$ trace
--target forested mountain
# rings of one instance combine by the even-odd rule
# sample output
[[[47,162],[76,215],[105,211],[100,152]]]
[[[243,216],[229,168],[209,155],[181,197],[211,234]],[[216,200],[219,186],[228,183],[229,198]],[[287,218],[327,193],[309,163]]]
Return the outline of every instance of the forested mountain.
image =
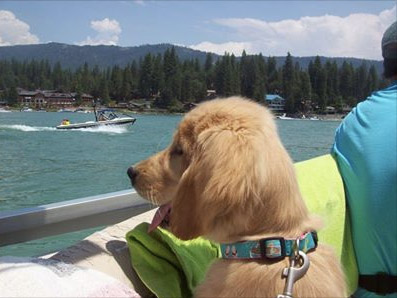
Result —
[[[83,63],[75,70],[63,67],[59,61],[52,66],[48,60],[0,60],[0,98],[12,105],[17,104],[17,87],[31,90],[42,89],[66,92],[88,93],[101,100],[105,104],[110,101],[125,102],[136,99],[144,99],[153,100],[154,105],[176,111],[181,109],[185,103],[198,102],[207,99],[207,90],[215,90],[217,96],[241,95],[264,103],[265,94],[279,94],[286,99],[286,111],[291,113],[302,112],[309,110],[323,111],[330,105],[340,110],[346,105],[353,106],[359,101],[363,100],[373,91],[387,84],[379,75],[374,65],[364,61],[356,67],[346,58],[339,67],[336,60],[323,60],[318,56],[308,64],[306,70],[289,52],[284,59],[284,63],[278,67],[276,57],[265,57],[261,55],[247,55],[244,51],[240,58],[227,54],[215,57],[211,53],[206,54],[204,63],[200,62],[199,58],[181,59],[177,53],[177,47],[171,47],[163,53],[154,54],[148,53],[138,61],[134,60],[124,66],[115,65],[104,68]]]
[[[0,60],[9,60],[14,59],[20,62],[33,59],[38,60],[47,60],[53,67],[58,61],[62,68],[69,68],[74,70],[86,63],[92,67],[97,66],[102,69],[116,65],[123,67],[135,60],[136,62],[143,58],[149,53],[153,55],[159,54],[163,55],[167,49],[174,47],[177,55],[181,61],[196,59],[203,64],[206,58],[207,53],[180,46],[174,46],[170,44],[145,45],[133,47],[105,46],[104,45],[94,46],[81,46],[58,43],[48,43],[46,44],[28,45],[6,46],[0,47]],[[355,68],[362,64],[363,59],[351,58],[334,58],[320,57],[321,63],[325,63],[329,60],[336,63],[340,68],[345,60]],[[293,56],[293,63],[298,62],[303,69],[307,69],[310,61],[314,61],[315,56],[307,57],[297,57]],[[382,71],[382,64],[380,61],[366,60],[369,67],[373,65],[380,76]],[[285,56],[281,57],[275,57],[277,67],[281,67],[285,62]],[[212,53],[213,61],[217,61],[221,56]],[[268,57],[267,53],[262,53],[263,56]]]
[[[90,66],[97,66],[102,69],[116,65],[124,67],[133,61],[137,61],[149,53],[153,55],[162,54],[173,46],[170,44],[146,45],[131,47],[107,46],[103,45],[93,46],[81,46],[56,43],[49,43],[47,44],[28,45],[6,46],[0,47],[0,60],[9,60],[14,59],[21,62],[27,60],[47,60],[52,66],[59,62],[62,68],[69,68],[74,70],[86,63]],[[175,46],[175,52],[181,60],[197,59],[204,64],[206,53],[190,49],[185,47]]]

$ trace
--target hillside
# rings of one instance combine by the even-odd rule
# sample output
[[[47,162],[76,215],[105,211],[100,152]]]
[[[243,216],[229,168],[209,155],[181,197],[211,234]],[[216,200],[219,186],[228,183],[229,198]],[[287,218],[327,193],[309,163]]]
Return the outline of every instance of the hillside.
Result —
[[[82,65],[86,62],[91,66],[97,65],[101,68],[117,65],[122,67],[135,60],[137,61],[148,53],[155,54],[161,54],[174,45],[168,44],[146,45],[131,47],[107,46],[102,45],[98,46],[81,46],[58,43],[48,43],[46,44],[26,45],[6,46],[0,47],[0,60],[9,60],[14,59],[18,61],[33,60],[31,59],[40,60],[47,59],[52,65],[59,61],[62,67],[74,69]],[[208,53],[179,46],[174,46],[177,54],[181,60],[192,59],[197,59],[203,64]],[[336,61],[339,67],[345,60],[352,63],[354,67],[358,67],[364,60],[355,58],[333,58],[321,57],[322,64],[327,60]],[[310,57],[293,57],[294,63],[298,61],[302,68],[306,69],[310,61],[314,60],[315,56]],[[382,72],[382,61],[366,60],[369,66],[374,65],[380,75]],[[282,66],[286,57],[276,57],[277,65]],[[215,62],[221,56],[213,54]],[[263,56],[268,56],[264,52]]]
[[[117,65],[123,67],[134,60],[138,60],[143,57],[148,53],[156,54],[160,53],[163,54],[167,49],[172,47],[172,44],[145,45],[134,47],[104,46],[105,45],[93,46],[80,46],[57,43],[49,43],[47,44],[27,45],[5,46],[0,48],[0,60],[6,59],[7,60],[14,59],[18,61],[31,60],[31,59],[40,60],[45,59],[54,64],[59,61],[62,67],[74,69],[82,65],[86,62],[91,66],[97,65],[102,68]],[[205,62],[206,53],[182,47],[175,46],[176,52],[181,60],[198,58],[201,62]]]

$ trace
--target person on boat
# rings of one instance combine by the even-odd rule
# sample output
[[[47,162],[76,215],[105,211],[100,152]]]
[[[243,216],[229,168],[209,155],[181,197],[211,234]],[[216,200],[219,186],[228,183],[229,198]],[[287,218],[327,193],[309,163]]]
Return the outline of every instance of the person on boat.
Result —
[[[98,118],[98,121],[104,121],[108,120],[104,114],[100,114]]]
[[[337,129],[332,152],[336,159],[344,182],[348,208],[351,217],[352,235],[359,273],[359,287],[353,297],[397,297],[397,153],[396,141],[397,137],[397,105],[397,22],[394,22],[384,33],[381,44],[385,77],[390,80],[390,84],[387,88],[375,92],[353,109]]]
[[[70,125],[70,121],[67,119],[63,119],[61,123],[61,125]]]

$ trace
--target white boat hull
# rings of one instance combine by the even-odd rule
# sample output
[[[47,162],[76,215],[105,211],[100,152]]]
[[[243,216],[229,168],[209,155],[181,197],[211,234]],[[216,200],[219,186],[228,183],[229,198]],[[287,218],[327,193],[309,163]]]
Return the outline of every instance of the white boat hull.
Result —
[[[123,125],[132,124],[137,120],[134,118],[127,117],[123,118],[119,118],[111,120],[101,121],[95,121],[97,122],[92,121],[83,123],[70,124],[66,125],[61,125],[55,127],[58,129],[65,129],[63,130],[70,129],[74,129],[91,128],[103,126],[114,125]]]

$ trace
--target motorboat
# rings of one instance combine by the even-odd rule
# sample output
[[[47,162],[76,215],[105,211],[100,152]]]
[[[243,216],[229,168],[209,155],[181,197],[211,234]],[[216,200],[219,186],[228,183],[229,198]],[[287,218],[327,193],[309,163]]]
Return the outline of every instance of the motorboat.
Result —
[[[74,129],[91,128],[103,126],[114,125],[125,125],[132,124],[137,120],[130,116],[122,114],[117,113],[110,109],[102,109],[104,110],[95,111],[95,121],[91,121],[80,123],[70,123],[69,119],[64,119],[60,125],[56,126],[57,129]]]
[[[294,118],[286,116],[286,113],[285,113],[280,116],[275,117],[278,119],[285,120],[294,120]]]
[[[32,109],[28,107],[24,107],[19,110],[22,112],[33,112],[33,109]]]

